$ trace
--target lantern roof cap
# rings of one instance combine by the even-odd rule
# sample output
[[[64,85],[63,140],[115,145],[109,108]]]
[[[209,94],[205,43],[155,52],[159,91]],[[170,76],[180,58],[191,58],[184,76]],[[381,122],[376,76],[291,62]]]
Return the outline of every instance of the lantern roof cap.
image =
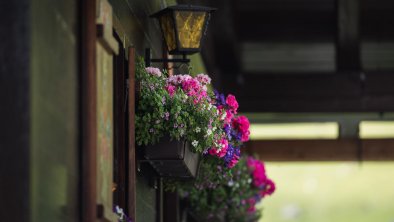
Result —
[[[215,8],[203,6],[189,5],[182,4],[180,5],[176,5],[170,6],[159,11],[149,16],[152,17],[158,17],[170,11],[199,11],[212,12],[218,10]]]

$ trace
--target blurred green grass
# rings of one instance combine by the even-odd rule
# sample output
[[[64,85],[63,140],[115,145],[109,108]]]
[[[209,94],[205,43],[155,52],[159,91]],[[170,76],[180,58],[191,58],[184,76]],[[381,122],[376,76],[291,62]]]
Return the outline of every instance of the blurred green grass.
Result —
[[[327,162],[321,163],[316,162],[312,163],[266,163],[267,175],[277,183],[277,191],[272,196],[264,198],[259,207],[263,210],[263,218],[259,221],[268,222],[394,222],[394,163],[384,162],[366,162],[362,163],[348,162]]]

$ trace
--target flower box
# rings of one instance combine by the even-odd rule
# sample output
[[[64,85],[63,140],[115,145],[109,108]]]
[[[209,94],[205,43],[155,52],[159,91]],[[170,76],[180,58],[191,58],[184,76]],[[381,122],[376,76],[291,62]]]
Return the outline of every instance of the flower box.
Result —
[[[144,156],[150,164],[161,177],[169,177],[185,179],[192,178],[196,176],[198,167],[199,159],[199,154],[191,152],[189,143],[184,141],[180,141],[172,140],[172,141],[168,138],[163,138],[157,144],[144,147]]]

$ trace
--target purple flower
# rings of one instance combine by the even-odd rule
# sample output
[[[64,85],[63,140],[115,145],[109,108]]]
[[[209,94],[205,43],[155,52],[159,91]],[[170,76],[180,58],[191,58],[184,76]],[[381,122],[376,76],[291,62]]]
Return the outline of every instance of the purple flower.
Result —
[[[152,128],[150,128],[149,132],[152,133],[154,132],[154,129]]]
[[[224,157],[225,162],[228,163],[233,159],[234,151],[234,147],[230,144],[228,144],[228,146],[226,154]]]
[[[234,151],[235,155],[240,156],[240,147],[235,147]]]
[[[216,106],[221,106],[226,105],[226,100],[224,94],[220,94],[217,90],[214,90],[214,94],[216,99]]]
[[[165,115],[165,119],[168,120],[169,120],[169,116],[170,116],[169,112],[166,112]]]
[[[231,132],[231,128],[230,124],[226,124],[224,128],[224,130],[227,136],[228,140],[231,140],[232,138]]]

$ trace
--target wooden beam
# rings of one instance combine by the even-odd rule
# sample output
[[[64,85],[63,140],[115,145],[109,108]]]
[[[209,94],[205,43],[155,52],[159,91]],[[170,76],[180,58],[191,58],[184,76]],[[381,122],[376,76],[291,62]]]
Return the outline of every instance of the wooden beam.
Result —
[[[359,0],[337,0],[337,57],[336,55],[337,63],[337,71],[361,71],[360,43],[359,30]]]
[[[241,88],[233,89],[237,95],[248,97],[270,98],[275,97],[289,98],[304,97],[320,97],[327,96],[331,97],[336,96],[343,96],[347,97],[360,95],[361,91],[358,79],[347,76],[334,73],[244,73],[244,81],[245,87]]]
[[[238,12],[239,22],[238,32],[237,33],[240,40],[250,42],[276,42],[280,41],[293,42],[329,42],[334,43],[335,39],[336,23],[335,11],[299,10],[273,10],[266,9],[259,11],[254,11]]]
[[[357,75],[345,75],[337,73],[324,73],[304,74],[300,73],[278,74],[256,73],[248,73],[244,74],[244,87],[233,88],[232,91],[237,97],[242,112],[345,112],[375,112],[394,111],[394,88],[389,84],[394,81],[394,76],[392,72],[365,72],[365,80],[362,85]]]
[[[82,207],[81,210],[81,221],[88,222],[92,222],[97,220],[96,198],[97,187],[96,174],[97,154],[96,145],[97,141],[96,108],[96,42],[96,0],[86,0],[81,3],[82,8],[81,13],[82,24],[81,27],[81,61],[81,95],[82,99],[81,103],[82,109],[82,123],[81,148],[82,160],[81,165],[82,169],[81,182],[82,183],[81,190]]]
[[[340,139],[338,140],[257,140],[248,142],[243,150],[243,152],[250,154],[257,154],[262,160],[269,161],[394,161],[394,139],[366,139],[362,140],[358,139]]]

